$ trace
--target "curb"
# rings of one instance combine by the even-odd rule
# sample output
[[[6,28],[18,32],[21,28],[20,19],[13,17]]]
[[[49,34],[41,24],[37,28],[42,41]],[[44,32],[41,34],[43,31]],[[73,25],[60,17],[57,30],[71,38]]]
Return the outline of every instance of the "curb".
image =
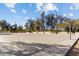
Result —
[[[78,43],[79,37],[73,45],[68,51],[65,55],[65,56],[69,56],[74,47],[77,43]]]

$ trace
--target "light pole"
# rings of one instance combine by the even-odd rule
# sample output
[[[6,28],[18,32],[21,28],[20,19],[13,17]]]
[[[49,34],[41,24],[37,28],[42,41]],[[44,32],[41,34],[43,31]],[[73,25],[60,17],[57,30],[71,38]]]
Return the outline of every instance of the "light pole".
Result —
[[[45,11],[43,11],[42,10],[41,17],[43,21],[43,32],[45,35],[45,27],[44,23],[45,23],[44,17]]]
[[[71,24],[69,24],[70,36],[70,41],[71,39]]]
[[[57,10],[55,10],[56,14],[54,16],[55,20],[57,20],[57,23],[55,25],[55,30],[57,31],[58,30],[56,25],[58,22],[57,16],[58,14]]]

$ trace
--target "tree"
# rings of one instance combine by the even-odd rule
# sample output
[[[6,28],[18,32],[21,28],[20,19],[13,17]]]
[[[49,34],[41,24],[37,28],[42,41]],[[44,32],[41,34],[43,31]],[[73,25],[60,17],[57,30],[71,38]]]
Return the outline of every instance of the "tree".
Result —
[[[5,20],[1,20],[0,23],[1,28],[2,26],[2,31],[4,31],[6,27],[7,23]]]
[[[42,22],[43,26],[43,31],[45,34],[44,30],[45,32],[45,18],[44,20],[45,16],[45,11],[42,11],[41,16],[42,21],[43,23]]]
[[[46,24],[50,29],[51,31],[53,29],[55,24],[54,19],[54,15],[52,14],[50,14],[46,16],[46,20],[47,18],[46,23]]]
[[[28,29],[28,23],[26,22],[24,26],[25,26],[26,29]]]
[[[15,22],[15,24],[11,26],[11,32],[17,32],[17,24]]]
[[[75,31],[79,31],[79,20],[78,19],[73,21],[74,23]]]
[[[43,31],[43,24],[44,26],[43,21],[41,18],[39,21],[40,29],[40,31]]]
[[[28,22],[28,28],[29,32],[35,31],[35,21],[31,19],[28,19],[27,24]]]
[[[7,22],[5,29],[6,27],[6,31],[10,31],[10,29],[11,25],[8,23]]]
[[[21,26],[20,24],[18,27],[19,32],[21,32],[23,28],[22,24]]]
[[[28,22],[26,22],[24,26],[25,26],[26,30],[24,31],[28,32],[29,28]]]
[[[38,22],[36,24],[38,25],[36,27],[37,31],[40,31],[41,27],[40,24],[40,20],[38,18],[36,22]]]
[[[0,26],[2,29],[2,31],[10,31],[10,25],[11,27],[10,23],[9,23],[5,20],[1,20],[0,22]]]

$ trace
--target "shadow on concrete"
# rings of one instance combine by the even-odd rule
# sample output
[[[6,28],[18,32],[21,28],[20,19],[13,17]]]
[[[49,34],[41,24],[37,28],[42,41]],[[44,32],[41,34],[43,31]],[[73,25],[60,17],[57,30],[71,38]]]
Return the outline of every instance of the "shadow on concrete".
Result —
[[[0,35],[12,35],[12,33],[4,32],[0,32]]]
[[[42,44],[37,43],[29,44],[31,43],[19,42],[21,41],[17,42],[7,43],[2,43],[1,41],[0,46],[0,56],[31,56],[36,55],[43,56],[50,55],[54,55],[58,54],[61,55],[59,54],[63,55],[68,48],[70,46],[56,45],[57,44],[52,45]],[[41,52],[41,53],[40,54],[40,52]],[[42,54],[42,52],[43,52],[43,53]],[[44,53],[46,54],[43,54]]]

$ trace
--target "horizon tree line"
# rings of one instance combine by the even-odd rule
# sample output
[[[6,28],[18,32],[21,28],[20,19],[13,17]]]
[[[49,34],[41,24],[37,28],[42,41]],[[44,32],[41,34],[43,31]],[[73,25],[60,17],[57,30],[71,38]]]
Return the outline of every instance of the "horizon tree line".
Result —
[[[7,31],[12,32],[37,32],[44,31],[42,32],[46,31],[49,31],[59,33],[57,32],[65,31],[69,32],[69,25],[64,23],[65,22],[66,22],[70,23],[71,27],[72,33],[76,33],[74,32],[79,31],[79,20],[75,20],[64,17],[60,15],[53,14],[49,14],[45,16],[45,14],[44,12],[41,13],[41,17],[36,19],[28,19],[24,26],[25,28],[24,30],[22,25],[19,25],[19,27],[16,23],[12,25],[5,20],[0,20],[0,28],[1,30],[0,31],[3,32],[9,32]]]

